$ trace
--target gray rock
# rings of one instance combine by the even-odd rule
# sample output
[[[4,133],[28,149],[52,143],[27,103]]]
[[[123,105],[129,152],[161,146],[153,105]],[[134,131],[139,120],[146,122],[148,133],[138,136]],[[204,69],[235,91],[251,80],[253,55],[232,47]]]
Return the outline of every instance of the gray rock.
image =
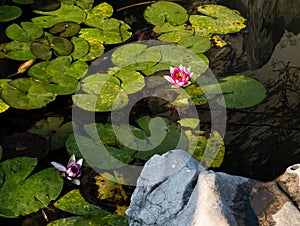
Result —
[[[129,224],[136,226],[158,225],[167,226],[184,226],[193,225],[210,226],[279,225],[286,225],[293,226],[300,225],[300,213],[297,207],[299,204],[299,187],[300,165],[289,167],[285,173],[275,181],[266,183],[238,176],[229,175],[225,173],[209,171],[205,169],[185,151],[181,150],[173,150],[161,156],[157,155],[153,156],[146,164],[137,182],[137,186],[131,198],[131,203],[126,213],[129,218]]]

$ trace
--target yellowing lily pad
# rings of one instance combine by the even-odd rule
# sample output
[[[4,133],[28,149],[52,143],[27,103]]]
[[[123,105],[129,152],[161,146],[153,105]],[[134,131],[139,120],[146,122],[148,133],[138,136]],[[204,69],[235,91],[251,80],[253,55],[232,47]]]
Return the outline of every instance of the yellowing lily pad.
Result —
[[[195,29],[197,35],[204,36],[210,36],[214,34],[225,34],[238,32],[247,26],[244,24],[245,20],[237,11],[233,10],[221,5],[209,4],[207,5],[199,6],[197,10],[206,16],[200,15],[191,15],[189,20]]]
[[[9,109],[9,105],[7,105],[1,98],[0,101],[0,113],[4,112]]]

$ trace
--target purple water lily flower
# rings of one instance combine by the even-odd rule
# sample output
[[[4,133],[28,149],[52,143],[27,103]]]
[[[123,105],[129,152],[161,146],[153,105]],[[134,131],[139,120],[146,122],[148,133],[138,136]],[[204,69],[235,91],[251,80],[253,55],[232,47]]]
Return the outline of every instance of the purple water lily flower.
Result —
[[[65,173],[67,179],[71,180],[71,182],[77,185],[80,185],[80,181],[78,178],[80,177],[81,173],[81,169],[83,161],[83,159],[79,159],[77,162],[74,155],[73,154],[70,158],[68,163],[66,167],[56,162],[51,162],[52,165],[58,170]]]
[[[181,65],[177,68],[170,67],[170,72],[171,76],[164,76],[165,79],[174,84],[172,87],[176,88],[189,86],[188,85],[192,82],[189,81],[191,78],[193,74],[190,70],[190,67],[187,68]]]

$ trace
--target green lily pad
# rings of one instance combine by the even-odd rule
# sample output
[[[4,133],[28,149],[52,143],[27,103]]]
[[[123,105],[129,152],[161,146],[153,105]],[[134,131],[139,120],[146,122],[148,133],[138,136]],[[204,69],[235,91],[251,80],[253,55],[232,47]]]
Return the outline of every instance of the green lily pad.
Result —
[[[113,52],[111,59],[113,63],[117,66],[121,68],[126,66],[134,64],[137,62],[137,58],[147,47],[147,45],[143,44],[127,44],[119,47]],[[160,59],[159,57],[159,59],[155,59],[156,61]]]
[[[22,10],[21,8],[17,6],[3,5],[1,6],[0,7],[0,22],[5,22],[13,20],[17,18],[22,14]]]
[[[47,16],[43,16],[32,18],[33,22],[44,28],[50,28],[54,26],[56,24],[63,22],[74,22],[78,24],[80,24],[85,20],[86,14],[83,9],[80,8],[74,5],[67,4],[63,3],[61,3],[61,7],[58,9],[54,11],[45,12],[36,10],[34,10],[34,13],[41,14]]]
[[[1,181],[0,194],[1,199],[0,208],[0,215],[6,217],[11,217],[24,216],[37,211],[48,205],[51,201],[56,199],[62,190],[63,185],[63,181],[58,172],[56,172],[54,168],[49,168],[29,176],[37,164],[37,159],[26,157],[20,157],[12,159],[0,163],[1,177],[6,179]]]
[[[199,126],[200,120],[197,118],[183,118],[177,121],[181,126],[190,128],[195,129]]]
[[[54,35],[58,35],[62,37],[71,37],[75,35],[79,32],[81,28],[79,24],[72,22],[62,22],[55,25],[50,29],[50,33]]]
[[[189,36],[181,39],[178,43],[178,44],[183,46],[193,52],[197,54],[199,54],[203,53],[207,51],[211,48],[211,43],[210,39],[206,37],[196,36]]]
[[[49,223],[48,226],[57,226],[64,225],[68,226],[89,225],[112,225],[110,226],[116,225],[120,226],[124,225],[128,225],[128,220],[126,216],[115,215],[103,210],[96,206],[87,202],[81,195],[79,190],[77,189],[71,191],[62,197],[54,203],[55,207],[61,210],[74,214],[78,215],[80,216],[76,216],[59,219]],[[105,190],[114,191],[117,189],[108,190],[110,188],[105,189],[101,188],[102,192]]]
[[[84,57],[89,51],[89,45],[88,41],[84,40],[85,39],[80,38],[73,36],[75,37],[72,37],[71,41],[73,45],[74,49],[71,55],[74,61],[75,60]]]
[[[44,84],[40,82],[30,78],[19,78],[9,82],[9,86],[1,90],[1,97],[6,103],[12,107],[20,109],[34,109],[43,107],[47,104],[55,99],[56,95],[47,91],[44,86]]]
[[[62,56],[66,56],[70,54],[73,49],[73,45],[72,44],[68,39],[61,37],[54,37],[51,41],[51,45],[53,50],[54,50],[57,55]]]
[[[63,124],[64,118],[62,117],[48,117],[47,119],[43,119],[37,122],[33,127],[28,130],[28,132],[39,135],[50,141],[50,150],[55,150],[60,149],[65,147],[65,143],[68,137],[72,132],[72,122],[68,122]]]
[[[13,41],[8,43],[5,45],[6,52],[5,56],[10,59],[14,60],[25,61],[35,58],[31,52],[30,48],[31,42],[23,42],[17,41]]]
[[[148,6],[144,12],[144,17],[146,21],[154,25],[160,25],[167,21],[172,25],[178,25],[182,24],[188,20],[188,15],[186,10],[181,6],[177,4],[172,2],[167,2],[162,1],[154,3],[152,5]]]
[[[155,33],[160,34],[158,37],[158,39],[163,41],[170,42],[178,42],[185,37],[186,37],[190,36],[194,34],[194,29],[191,27],[185,24],[176,26],[171,25],[171,24],[167,22],[161,25],[156,25],[153,29],[153,30]]]
[[[241,76],[229,76],[225,78],[220,79],[219,82],[221,89],[222,89],[225,101],[225,106],[229,108],[244,108],[251,107],[255,105],[260,103],[266,96],[266,90],[264,86],[258,81],[254,79],[240,75]],[[223,105],[220,100],[216,100],[221,104]]]
[[[47,91],[57,94],[64,95],[71,94],[75,92],[77,88],[78,84],[78,79],[82,77],[87,72],[88,66],[85,62],[81,62],[77,61],[72,63],[72,58],[68,56],[61,56],[51,61],[47,61],[36,64],[29,69],[28,73],[31,77],[47,82],[43,85]]]
[[[142,76],[139,72],[135,71],[121,70],[114,75],[119,78],[121,81],[121,87],[125,90],[127,94],[130,94],[135,93],[141,90],[145,85],[144,76]]]
[[[214,34],[225,34],[238,32],[246,26],[244,23],[245,19],[236,11],[220,5],[209,4],[207,5],[199,6],[198,11],[207,16],[199,15],[191,15],[189,20],[195,29],[197,35],[204,36],[210,36]]]
[[[43,32],[43,29],[39,26],[31,22],[21,22],[21,26],[17,25],[18,24],[13,24],[7,27],[5,32],[8,38],[18,41],[32,41],[42,36]]]
[[[40,39],[39,39],[34,42],[31,43],[30,48],[31,53],[37,58],[44,60],[50,60],[52,56],[52,51],[50,46],[50,42],[44,38]]]

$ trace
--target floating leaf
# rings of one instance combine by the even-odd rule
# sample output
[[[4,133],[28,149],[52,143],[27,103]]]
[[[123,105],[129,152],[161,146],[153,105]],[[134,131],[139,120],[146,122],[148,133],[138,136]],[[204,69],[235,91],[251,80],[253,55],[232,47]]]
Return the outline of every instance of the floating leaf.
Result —
[[[50,46],[50,42],[47,40],[43,38],[41,39],[39,39],[34,42],[31,43],[30,48],[31,53],[37,58],[44,60],[50,60],[52,56],[52,51]]]
[[[61,191],[63,186],[63,181],[58,172],[51,168],[46,169],[30,176],[29,175],[37,164],[37,160],[35,158],[21,157],[11,159],[0,163],[1,177],[6,179],[1,182],[0,193],[1,200],[0,207],[0,215],[6,217],[11,217],[24,216],[43,208],[49,204],[53,200],[57,198]]]
[[[225,100],[225,107],[232,108],[245,108],[253,106],[261,102],[265,98],[266,94],[266,90],[264,86],[258,81],[254,79],[240,75],[230,76],[219,79],[219,83],[203,86],[202,87],[205,91],[213,96],[213,94],[220,95],[220,91],[222,92]],[[222,105],[224,105],[221,98],[217,98],[217,102]]]
[[[89,26],[94,27],[98,27],[103,21],[103,20],[108,18],[112,16],[113,14],[113,10],[112,6],[105,2],[102,3],[96,6],[91,10],[87,11],[87,16],[85,21],[83,22]]]
[[[0,22],[5,22],[13,20],[17,18],[22,14],[22,10],[21,8],[17,6],[3,5],[1,6],[0,7]]]
[[[55,207],[64,211],[75,214],[80,215],[80,216],[69,217],[60,219],[49,223],[48,226],[57,226],[64,225],[68,226],[85,225],[116,225],[120,226],[124,225],[128,225],[128,221],[127,217],[113,214],[101,209],[100,208],[85,201],[78,190],[73,190],[68,193],[62,197],[56,202],[54,203]]]
[[[43,29],[39,26],[31,22],[21,22],[21,26],[17,25],[18,24],[13,24],[7,27],[5,32],[8,38],[18,41],[32,41],[42,36],[43,32]]]
[[[74,61],[75,60],[85,56],[89,51],[89,45],[88,41],[84,40],[84,39],[76,37],[72,37],[71,41],[74,47],[74,49],[71,55]]]
[[[56,24],[63,22],[74,22],[78,24],[82,23],[85,19],[86,15],[84,11],[80,8],[74,5],[61,3],[61,7],[58,9],[54,11],[45,12],[36,10],[34,10],[34,13],[46,15],[47,16],[43,16],[32,18],[32,21],[40,26],[44,28],[50,28]]]
[[[167,22],[161,25],[156,25],[153,29],[154,32],[160,34],[158,38],[160,40],[168,42],[176,42],[176,43],[185,37],[186,37],[190,36],[194,34],[194,30],[192,27],[185,24],[176,26],[171,25],[171,24]]]
[[[80,215],[94,215],[99,213],[106,212],[97,207],[96,206],[89,203],[82,197],[79,190],[78,189],[74,189],[66,194],[57,201],[54,204],[55,207],[59,209],[73,214]]]
[[[121,70],[114,75],[119,78],[121,81],[121,87],[125,90],[127,94],[130,94],[135,93],[141,90],[145,85],[144,76],[142,76],[139,72],[133,71]]]
[[[197,54],[199,54],[203,53],[207,51],[211,48],[211,43],[210,39],[206,37],[196,36],[189,36],[182,39],[178,42],[178,44],[183,46],[193,52]]]
[[[79,107],[85,110],[92,111],[100,112],[111,111],[122,108],[122,107],[126,106],[128,102],[128,98],[127,94],[124,89],[120,87],[120,86],[113,82],[109,81],[109,79],[105,78],[96,82],[96,81],[92,80],[88,77],[82,80],[82,87],[86,94],[75,94],[73,97],[73,102]]]
[[[188,127],[194,129],[195,129],[199,126],[200,120],[197,118],[183,118],[177,121],[180,125],[184,127]]]
[[[182,24],[187,21],[188,17],[187,11],[181,6],[175,3],[171,2],[166,2],[160,1],[162,2],[158,2],[151,4],[153,5],[148,6],[144,12],[144,17],[146,21],[154,25],[160,25],[167,21],[172,25],[178,25]]]
[[[8,111],[9,105],[7,105],[1,98],[0,100],[0,113],[2,113],[6,111],[7,109]]]
[[[73,45],[72,44],[68,39],[61,37],[54,37],[51,41],[50,45],[57,55],[64,56],[66,56],[70,54],[73,49]]]
[[[58,94],[64,95],[71,94],[75,92],[78,85],[78,79],[82,77],[86,72],[89,66],[84,62],[72,62],[72,58],[67,56],[63,57],[63,56],[55,59],[49,62],[43,62],[36,64],[29,69],[28,74],[34,78],[47,82],[44,86],[46,90]]]
[[[31,42],[23,42],[17,41],[14,41],[10,42],[5,45],[6,53],[6,57],[14,60],[25,61],[35,58],[32,54],[30,50],[30,48]]]
[[[55,25],[50,29],[50,33],[56,35],[58,35],[62,37],[71,37],[75,35],[79,32],[81,28],[79,24],[72,22],[62,22]]]
[[[225,149],[223,141],[219,134],[215,130],[212,134],[208,140],[205,136],[204,136],[196,134],[190,130],[186,130],[185,133],[188,138],[189,145],[188,152],[197,160],[203,164],[206,168],[213,167],[219,167],[222,163],[225,153]]]
[[[219,80],[220,86],[224,94],[225,103],[227,108],[245,108],[253,106],[261,102],[266,96],[266,90],[264,86],[258,81],[254,79],[240,75],[241,76],[230,76],[223,78]]]
[[[104,52],[104,47],[103,42],[99,41],[91,40],[87,40],[89,45],[89,52],[84,56],[78,59],[81,61],[90,61],[95,59],[102,55]]]
[[[44,107],[48,103],[54,100],[56,96],[55,94],[49,92],[45,89],[44,84],[33,79],[27,78],[19,78],[9,82],[9,86],[1,90],[1,97],[6,103],[12,107],[22,109],[34,109]]]
[[[65,143],[68,137],[72,132],[72,123],[70,122],[63,124],[63,117],[48,117],[47,119],[43,119],[37,122],[32,128],[28,130],[28,132],[39,135],[50,141],[50,150],[56,150],[65,147]]]
[[[244,23],[245,19],[236,11],[220,5],[209,4],[207,5],[199,6],[198,9],[199,12],[207,16],[199,15],[191,15],[189,20],[195,29],[197,35],[204,36],[210,36],[214,34],[225,34],[238,32],[246,26]]]

